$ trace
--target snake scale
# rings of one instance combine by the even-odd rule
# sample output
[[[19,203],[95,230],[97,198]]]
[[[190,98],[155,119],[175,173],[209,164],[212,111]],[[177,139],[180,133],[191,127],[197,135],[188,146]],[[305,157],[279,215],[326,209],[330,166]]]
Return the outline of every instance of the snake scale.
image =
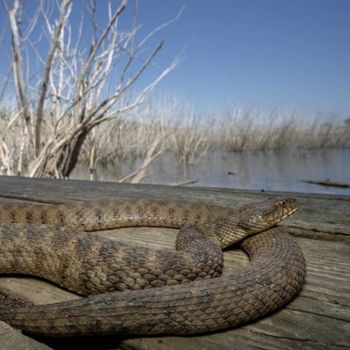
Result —
[[[0,205],[0,274],[16,273],[33,275],[48,279],[82,295],[91,295],[77,300],[37,306],[0,307],[0,319],[29,333],[51,336],[70,336],[100,334],[121,334],[144,335],[169,334],[197,334],[227,329],[256,319],[286,304],[298,293],[304,282],[306,268],[303,254],[294,240],[281,228],[274,227],[278,222],[292,214],[298,207],[293,198],[272,198],[260,202],[231,209],[212,205],[178,201],[134,200],[117,200],[101,203],[84,203],[49,206],[21,204]],[[131,247],[86,231],[91,231],[131,226],[144,226],[181,228],[176,240],[176,250],[155,250],[144,247]],[[219,277],[223,268],[223,258],[222,249],[242,239],[241,246],[251,259],[248,267]]]

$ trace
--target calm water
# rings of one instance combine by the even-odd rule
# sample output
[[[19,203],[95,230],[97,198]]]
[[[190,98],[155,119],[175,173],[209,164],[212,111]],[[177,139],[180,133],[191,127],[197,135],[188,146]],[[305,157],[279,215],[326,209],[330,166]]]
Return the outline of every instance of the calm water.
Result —
[[[204,186],[221,187],[241,189],[268,190],[338,194],[350,195],[350,188],[344,188],[328,187],[302,182],[306,180],[320,181],[328,178],[335,182],[350,183],[350,149],[330,149],[326,150],[285,152],[274,152],[268,153],[260,152],[226,153],[215,151],[209,152],[199,160],[197,164],[190,166],[185,166],[178,161],[170,154],[166,154],[152,165],[147,171],[148,176],[142,181],[146,183],[170,184],[192,179],[198,179],[194,186]],[[135,160],[127,164],[117,165],[111,165],[98,168],[97,179],[102,180],[114,181],[128,174],[139,166],[141,160]],[[75,172],[73,178],[85,179],[89,177],[87,167],[82,165]]]

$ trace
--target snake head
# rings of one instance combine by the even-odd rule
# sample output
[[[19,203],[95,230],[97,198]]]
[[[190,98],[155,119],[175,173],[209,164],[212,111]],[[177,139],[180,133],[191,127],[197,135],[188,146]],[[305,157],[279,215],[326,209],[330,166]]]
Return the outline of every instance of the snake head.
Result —
[[[274,226],[279,222],[294,213],[298,208],[296,199],[288,197],[272,197],[265,200],[251,205],[243,206],[241,214],[240,212],[241,218],[239,221],[238,225],[251,233],[260,232]]]

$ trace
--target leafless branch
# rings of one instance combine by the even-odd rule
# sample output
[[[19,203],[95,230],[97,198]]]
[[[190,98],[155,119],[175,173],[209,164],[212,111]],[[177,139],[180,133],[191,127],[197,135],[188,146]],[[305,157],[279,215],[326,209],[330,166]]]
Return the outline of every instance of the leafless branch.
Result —
[[[52,37],[51,46],[49,53],[47,57],[46,65],[43,80],[41,84],[41,92],[39,98],[37,111],[36,115],[35,136],[35,153],[37,157],[40,153],[41,143],[41,126],[43,115],[45,99],[49,83],[50,75],[51,71],[53,67],[53,62],[55,54],[59,44],[62,29],[69,16],[71,9],[71,0],[62,0],[60,10],[60,14],[59,19]]]
[[[146,170],[150,165],[150,164],[158,158],[163,153],[164,149],[157,150],[161,141],[160,139],[154,141],[152,145],[147,152],[146,156],[142,164],[137,170],[125,177],[119,180],[119,182],[123,182],[138,183],[145,177]]]
[[[8,13],[12,35],[12,47],[13,61],[12,66],[14,77],[15,86],[20,106],[23,111],[23,116],[25,120],[27,127],[30,140],[31,138],[32,128],[29,107],[25,91],[25,85],[23,79],[23,70],[21,50],[20,51],[21,42],[19,29],[18,22],[18,13],[20,9],[20,0],[14,0],[12,8],[8,10]]]
[[[1,153],[11,171],[32,176],[68,177],[76,164],[86,139],[97,126],[124,115],[144,102],[151,91],[179,63],[175,60],[170,66],[160,70],[158,77],[148,83],[142,88],[134,89],[136,83],[150,65],[157,68],[153,61],[163,46],[163,41],[150,50],[143,50],[142,46],[156,33],[179,17],[181,12],[172,20],[156,28],[139,43],[136,36],[138,28],[135,17],[129,30],[122,31],[119,27],[119,20],[129,1],[121,0],[115,7],[112,1],[104,5],[109,16],[103,25],[96,17],[96,5],[103,3],[92,0],[82,4],[87,5],[88,16],[84,18],[82,14],[77,24],[71,22],[69,17],[74,4],[71,0],[53,1],[38,0],[39,5],[33,17],[28,19],[23,36],[20,32],[21,22],[21,0],[13,0],[13,6],[8,9],[12,39],[13,63],[12,62],[13,82],[17,97],[19,114],[7,121],[7,130],[17,128],[33,146],[29,147],[18,141],[16,151],[16,162],[6,160],[13,156],[8,146],[9,138],[2,138]],[[158,150],[152,147],[145,157],[144,170],[158,155]],[[96,154],[93,146],[90,153],[92,166],[96,161]],[[140,171],[133,181],[138,181],[145,175]],[[41,36],[35,37],[39,25]],[[43,45],[49,47],[48,53],[42,49]],[[35,116],[35,128],[31,127]],[[26,126],[24,131],[22,118]],[[86,44],[88,34],[90,41]]]

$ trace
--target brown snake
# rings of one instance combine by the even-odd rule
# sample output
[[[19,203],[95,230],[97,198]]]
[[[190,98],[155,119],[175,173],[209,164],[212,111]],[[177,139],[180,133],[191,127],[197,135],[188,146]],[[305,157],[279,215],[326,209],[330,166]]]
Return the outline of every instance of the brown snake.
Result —
[[[281,228],[270,228],[298,209],[295,200],[288,198],[273,198],[265,201],[232,209],[203,204],[175,201],[124,200],[102,203],[89,203],[52,206],[28,205],[0,205],[0,273],[15,273],[30,274],[48,279],[82,295],[99,294],[77,300],[46,305],[9,308],[0,306],[0,319],[27,332],[52,336],[67,336],[101,334],[130,334],[139,335],[172,334],[195,334],[221,330],[254,320],[289,302],[303,286],[305,275],[305,261],[300,248]],[[177,238],[177,251],[130,247],[94,234],[81,232],[129,226],[154,226],[182,228]],[[223,265],[221,249],[243,239],[241,246],[247,253],[251,262],[248,267],[222,277],[207,279],[220,275]]]

